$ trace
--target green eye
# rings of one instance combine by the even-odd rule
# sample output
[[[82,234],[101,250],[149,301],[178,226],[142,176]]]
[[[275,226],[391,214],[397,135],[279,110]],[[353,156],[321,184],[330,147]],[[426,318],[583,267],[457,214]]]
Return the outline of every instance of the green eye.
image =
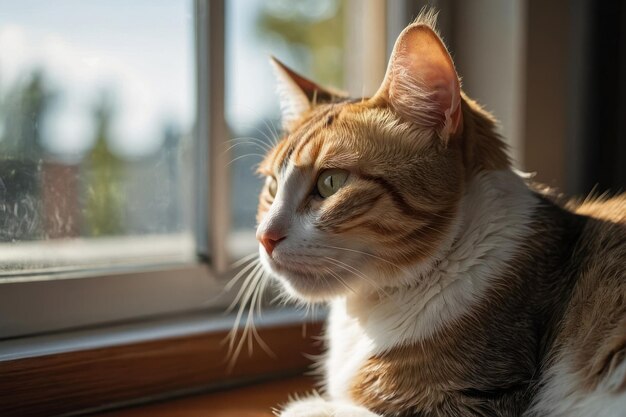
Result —
[[[277,187],[278,187],[277,181],[274,177],[268,176],[266,180],[266,184],[268,188],[268,192],[270,193],[271,197],[275,197],[277,191]]]
[[[345,183],[348,177],[349,173],[348,171],[340,169],[329,169],[322,172],[319,176],[317,182],[317,190],[320,196],[324,198],[329,197],[337,192]]]

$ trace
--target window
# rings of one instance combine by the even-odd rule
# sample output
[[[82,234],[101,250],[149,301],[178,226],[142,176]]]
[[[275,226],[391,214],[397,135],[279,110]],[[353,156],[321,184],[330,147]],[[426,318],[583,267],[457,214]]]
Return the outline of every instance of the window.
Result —
[[[0,228],[0,277],[43,270],[135,263],[157,263],[189,260],[194,251],[192,191],[194,181],[193,160],[196,145],[193,134],[195,111],[192,5],[187,0],[152,2],[81,2],[63,0],[53,5],[35,1],[14,2],[4,5],[0,21]]]
[[[216,281],[198,260],[200,242],[205,231],[206,194],[199,190],[199,167],[207,162],[196,126],[198,81],[196,77],[196,4],[189,0],[83,2],[64,0],[52,4],[35,0],[5,3],[0,19],[0,300],[0,338],[205,307]]]

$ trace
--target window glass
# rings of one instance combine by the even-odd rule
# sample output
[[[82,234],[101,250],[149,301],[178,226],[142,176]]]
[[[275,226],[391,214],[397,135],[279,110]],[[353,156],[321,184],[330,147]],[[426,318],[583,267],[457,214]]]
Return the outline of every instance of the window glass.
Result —
[[[343,67],[345,35],[344,24],[345,0],[305,0],[296,2],[287,0],[228,0],[226,4],[226,114],[231,140],[227,157],[231,159],[231,180],[232,222],[231,247],[234,252],[253,250],[256,244],[251,233],[254,229],[258,194],[263,181],[255,176],[255,169],[266,149],[280,134],[279,110],[275,79],[268,58],[273,55],[294,69],[319,83],[339,87],[343,85]]]
[[[83,1],[79,0],[22,0],[3,3],[0,15],[0,275],[50,267],[137,262],[174,261],[192,256],[194,250],[192,201],[194,160],[195,74],[192,2],[188,0]]]

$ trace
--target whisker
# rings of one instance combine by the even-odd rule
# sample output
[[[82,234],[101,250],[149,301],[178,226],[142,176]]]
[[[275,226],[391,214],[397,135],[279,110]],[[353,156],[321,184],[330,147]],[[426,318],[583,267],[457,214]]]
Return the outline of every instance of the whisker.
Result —
[[[261,281],[261,285],[259,301],[257,304],[257,315],[262,318],[262,313],[261,309],[262,305],[262,296],[266,288],[269,281],[269,272],[268,274],[265,270],[260,279]]]
[[[229,306],[226,311],[230,313],[241,300],[244,305],[245,297],[242,300],[242,295],[246,294],[247,289],[250,284],[253,280],[253,278],[263,266],[259,263],[257,263],[253,270],[249,273],[232,303]],[[253,265],[255,264],[250,264]]]
[[[394,267],[407,274],[411,273],[407,270],[393,263],[392,262],[381,257],[370,253],[354,249],[347,248],[327,245],[320,245],[320,246],[328,248],[348,251],[368,256],[386,263]]]
[[[268,149],[263,147],[257,143],[249,141],[244,141],[246,142],[239,142],[231,145],[221,153],[221,157],[222,156],[226,155],[229,151],[238,146],[248,145],[252,145],[257,147],[262,151],[270,152],[269,151]]]
[[[282,293],[284,292],[280,292],[277,294],[270,300],[270,304],[274,304],[277,303],[280,305],[281,305],[285,302],[286,298],[286,294]]]
[[[269,136],[266,133],[259,130],[258,130],[263,136],[266,142],[263,142],[267,144],[266,145],[270,146],[270,151],[267,152],[270,152],[272,148],[276,146],[277,142],[273,140],[271,136]]]
[[[253,327],[252,330],[255,338],[261,349],[271,357],[275,359],[278,357],[276,355],[267,344],[262,339],[258,333],[256,327]]]
[[[389,293],[385,291],[383,287],[368,277],[363,273],[354,267],[339,260],[331,257],[324,257],[333,263],[337,266],[361,278],[365,281],[371,284],[377,291],[380,291],[388,297]]]
[[[273,141],[272,138],[269,138],[273,144],[275,147],[278,143],[279,137],[280,136],[278,131],[273,123],[273,121],[268,119],[263,119],[263,121],[265,125],[270,131],[273,135]]]
[[[369,280],[366,276],[355,268],[337,259],[331,257],[325,256],[324,258],[330,261],[335,264],[335,265],[340,266],[347,270],[364,279],[365,280]]]
[[[276,146],[277,142],[277,140],[273,139],[274,135],[273,132],[269,133],[269,134],[265,132],[258,128],[257,129],[257,130],[263,137],[268,145],[273,147]]]
[[[242,140],[251,141],[257,144],[261,147],[268,152],[272,150],[272,146],[265,141],[259,138],[253,137],[243,137],[239,139]]]
[[[229,356],[231,357],[231,361],[229,367],[230,372],[234,366],[239,355],[245,343],[247,336],[249,332],[249,315],[247,320],[238,343],[237,344],[234,350],[232,350],[235,345],[237,329],[238,329],[241,318],[242,315],[248,300],[249,300],[251,295],[255,292],[258,282],[259,281],[255,281],[251,288],[251,292],[247,293],[248,297],[246,297],[246,303],[242,303],[236,321],[236,325],[233,329],[234,335],[229,346]],[[249,314],[250,309],[248,309],[248,316]]]
[[[257,268],[249,276],[246,280],[243,287],[247,288],[244,295],[236,316],[233,328],[229,333],[230,338],[229,347],[229,356],[235,343],[237,331],[246,306],[250,300],[252,295],[258,284],[258,280],[257,279],[263,271]],[[244,333],[242,336],[242,340],[245,335],[245,326],[244,328]]]
[[[265,158],[265,155],[260,154],[256,153],[249,153],[247,154],[241,155],[235,158],[229,162],[226,166],[229,166],[238,160],[239,160],[246,157],[255,156],[262,158]]]
[[[327,277],[322,275],[321,277],[325,286],[328,288],[332,288],[332,286],[327,278]],[[313,304],[309,303],[307,306],[307,315],[310,315],[312,310],[313,309],[315,304]]]
[[[356,292],[346,281],[333,271],[332,270],[328,268],[324,268],[326,271],[328,273],[335,278],[347,289],[353,293],[356,294]]]
[[[244,256],[230,265],[230,268],[236,268],[244,264],[248,261],[255,257],[256,257],[260,256],[259,255],[256,251],[252,253]]]
[[[251,329],[255,329],[254,320],[254,313],[257,303],[259,299],[259,292],[261,285],[261,279],[259,279],[255,286],[255,288],[249,307],[248,314],[245,326],[247,330],[248,350],[248,355],[251,356],[253,348],[253,340]],[[261,277],[264,275],[262,273]]]
[[[259,279],[259,284],[257,292],[255,295],[256,299],[251,304],[251,312],[255,310],[252,309],[252,304],[256,304],[256,311],[258,316],[261,317],[261,309],[263,302],[263,294],[266,288],[268,281],[269,275],[265,270]],[[265,352],[271,357],[276,358],[276,355],[262,339],[257,330],[253,320],[253,316],[249,313],[249,317],[251,322],[252,335],[257,342],[261,349]],[[250,353],[252,348],[251,344],[249,345]]]
[[[250,264],[241,269],[231,280],[230,278],[229,282],[225,285],[225,291],[230,291],[240,278],[248,271],[256,265],[260,265],[260,260],[257,258],[255,258],[250,261]]]
[[[255,309],[253,307],[255,303],[258,316],[261,316],[261,306],[263,302],[263,293],[267,284],[269,275],[264,270],[263,272],[258,280],[257,288],[255,291],[254,297],[250,305],[250,309],[248,313],[248,321],[246,327],[250,322],[250,328],[252,337],[248,337],[248,351],[251,356],[253,347],[252,343],[254,338],[263,351],[273,358],[276,358],[276,354],[270,348],[261,337],[254,324],[254,318],[253,313]],[[247,336],[251,336],[249,332]]]
[[[251,136],[244,136],[240,137],[236,137],[225,141],[222,143],[227,143],[239,141],[255,141],[265,146],[270,147],[270,144],[257,137]]]

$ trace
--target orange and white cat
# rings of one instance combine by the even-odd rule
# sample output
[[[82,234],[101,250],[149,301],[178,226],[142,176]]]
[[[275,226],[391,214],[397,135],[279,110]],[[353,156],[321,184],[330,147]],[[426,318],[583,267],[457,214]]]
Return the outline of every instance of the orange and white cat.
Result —
[[[434,28],[434,13],[424,13],[398,37],[383,83],[374,97],[352,100],[314,84],[276,61],[285,134],[259,167],[268,178],[260,199],[257,234],[262,262],[292,297],[311,303],[326,302],[330,305],[323,393],[288,403],[279,414],[284,417],[449,416],[626,416],[626,197],[575,204],[561,202],[514,171],[490,115],[463,93],[451,57]]]

